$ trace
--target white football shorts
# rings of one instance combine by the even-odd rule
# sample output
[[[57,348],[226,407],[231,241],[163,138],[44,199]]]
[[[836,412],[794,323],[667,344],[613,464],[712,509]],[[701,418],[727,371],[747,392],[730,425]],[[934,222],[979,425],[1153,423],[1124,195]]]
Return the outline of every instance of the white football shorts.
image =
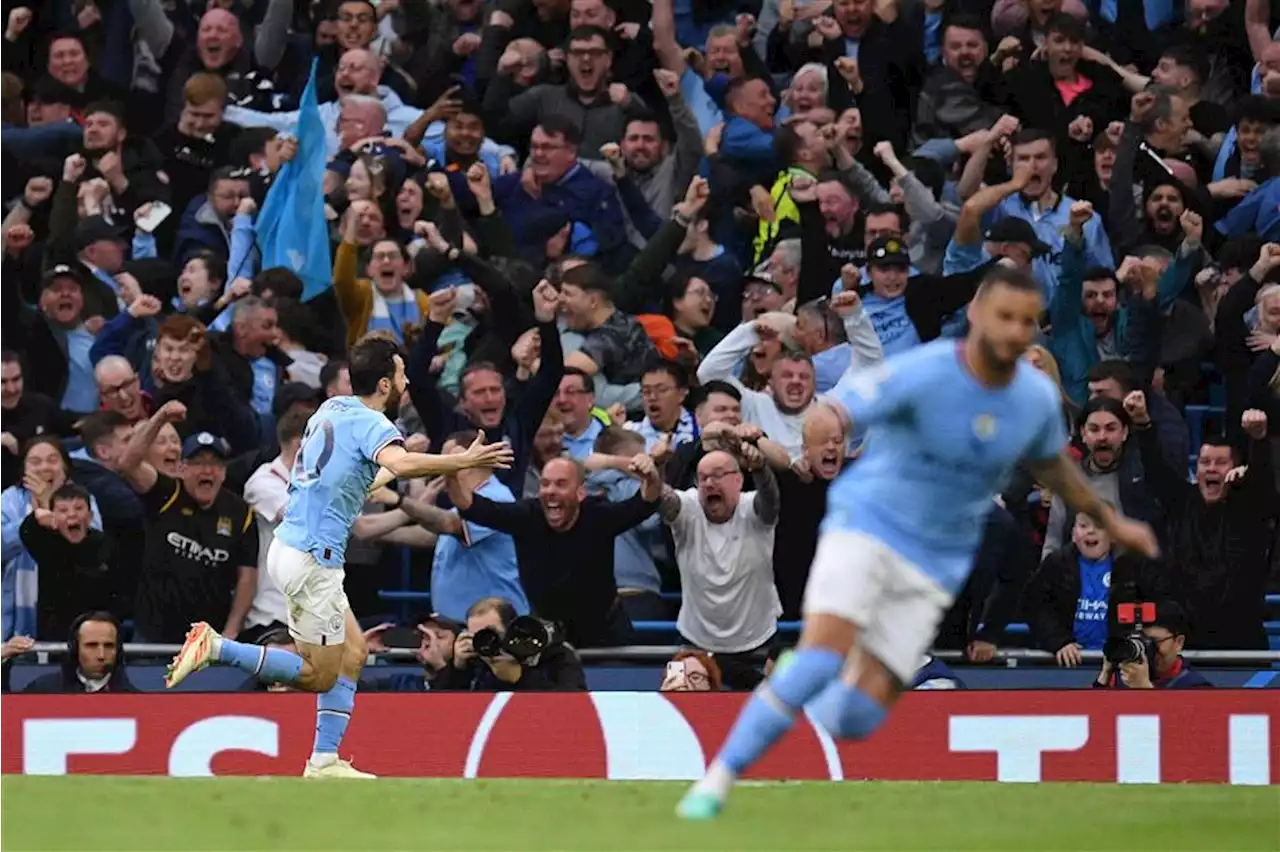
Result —
[[[284,593],[287,606],[287,621],[290,634],[296,641],[313,645],[341,645],[345,640],[345,617],[349,604],[344,589],[344,570],[340,568],[326,568],[309,553],[294,548],[277,539],[273,539],[267,556],[267,569],[270,577]]]
[[[832,615],[851,621],[859,627],[857,646],[875,657],[905,685],[911,683],[924,655],[934,640],[939,623],[954,599],[917,566],[876,537],[859,531],[838,530],[822,534],[820,538],[806,587],[802,613]]]

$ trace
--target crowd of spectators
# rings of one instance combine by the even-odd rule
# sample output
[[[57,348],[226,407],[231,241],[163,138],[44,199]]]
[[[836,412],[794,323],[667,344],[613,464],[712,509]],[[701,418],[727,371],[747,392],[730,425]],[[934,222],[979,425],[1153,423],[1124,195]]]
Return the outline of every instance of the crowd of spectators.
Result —
[[[348,595],[358,616],[390,611],[378,589],[429,591],[431,613],[405,624],[425,672],[401,688],[585,688],[575,649],[637,644],[636,622],[672,621],[686,649],[666,666],[663,689],[751,688],[786,644],[777,624],[797,617],[829,485],[876,434],[850,433],[816,400],[843,380],[915,345],[964,334],[966,304],[994,264],[1031,271],[1044,292],[1043,338],[1026,359],[1056,381],[1080,465],[1102,497],[1157,529],[1165,551],[1157,563],[1115,550],[1104,532],[1020,471],[992,507],[973,576],[941,628],[938,645],[991,661],[1014,620],[1030,623],[1030,643],[1069,666],[1124,631],[1117,605],[1157,600],[1173,653],[1144,685],[1178,669],[1178,649],[1266,649],[1264,622],[1280,502],[1273,451],[1280,433],[1280,45],[1269,0],[334,0],[162,4],[159,0],[6,0],[3,63],[3,294],[0,369],[5,659],[69,635],[73,653],[56,684],[88,691],[124,688],[122,641],[177,643],[196,619],[240,640],[285,643],[285,598],[264,569],[310,414],[324,398],[351,392],[343,353],[367,332],[403,343],[410,388],[397,420],[409,449],[460,452],[481,430],[515,448],[513,468],[375,491],[348,548]],[[328,234],[331,276],[316,293],[290,265],[266,267],[259,213],[298,159],[310,73],[323,126],[325,219],[295,226]],[[528,614],[555,624],[551,645],[525,658],[474,647],[481,630],[506,635]],[[959,683],[922,659],[921,684]],[[373,651],[383,648],[384,623],[366,635]],[[975,421],[973,441],[999,440]]]

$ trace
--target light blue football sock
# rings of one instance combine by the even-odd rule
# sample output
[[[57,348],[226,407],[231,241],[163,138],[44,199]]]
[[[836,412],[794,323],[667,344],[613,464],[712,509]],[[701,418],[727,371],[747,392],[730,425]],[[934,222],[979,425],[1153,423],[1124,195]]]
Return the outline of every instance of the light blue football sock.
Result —
[[[717,758],[737,776],[764,754],[792,725],[796,713],[838,675],[844,660],[837,652],[824,648],[809,647],[798,649],[785,666],[780,667],[748,700]]]
[[[248,644],[222,638],[217,657],[218,663],[234,666],[253,675],[266,683],[277,683],[294,684],[303,665],[302,657],[280,648]]]
[[[847,739],[863,739],[869,736],[883,723],[888,713],[885,707],[857,687],[837,681],[827,686],[809,708],[813,718],[832,735]]]
[[[336,754],[349,723],[354,706],[357,684],[346,676],[339,676],[334,686],[328,692],[317,695],[317,719],[315,743],[313,751],[317,754]]]

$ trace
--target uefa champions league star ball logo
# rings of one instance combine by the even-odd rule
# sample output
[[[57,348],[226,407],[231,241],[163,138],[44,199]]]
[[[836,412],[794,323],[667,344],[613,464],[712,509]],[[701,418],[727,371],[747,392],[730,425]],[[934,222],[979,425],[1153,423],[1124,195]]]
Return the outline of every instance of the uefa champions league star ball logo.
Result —
[[[974,417],[971,424],[973,434],[981,441],[988,442],[994,438],[997,432],[997,421],[993,415],[983,413]]]

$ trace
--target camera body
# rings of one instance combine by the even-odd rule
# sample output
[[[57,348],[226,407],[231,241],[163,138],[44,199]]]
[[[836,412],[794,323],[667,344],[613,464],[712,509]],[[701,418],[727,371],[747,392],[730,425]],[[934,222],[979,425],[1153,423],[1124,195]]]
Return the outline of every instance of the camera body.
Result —
[[[484,628],[476,632],[471,639],[477,656],[484,658],[493,658],[504,652],[523,664],[549,647],[562,641],[558,626],[551,622],[529,615],[515,617],[507,626],[505,637],[492,628]]]
[[[1144,634],[1144,627],[1156,620],[1156,604],[1149,602],[1117,604],[1117,621],[1123,625],[1130,625],[1130,631],[1123,637],[1106,640],[1103,647],[1103,653],[1106,660],[1115,666],[1146,660],[1151,672],[1151,677],[1155,678],[1156,643]]]

